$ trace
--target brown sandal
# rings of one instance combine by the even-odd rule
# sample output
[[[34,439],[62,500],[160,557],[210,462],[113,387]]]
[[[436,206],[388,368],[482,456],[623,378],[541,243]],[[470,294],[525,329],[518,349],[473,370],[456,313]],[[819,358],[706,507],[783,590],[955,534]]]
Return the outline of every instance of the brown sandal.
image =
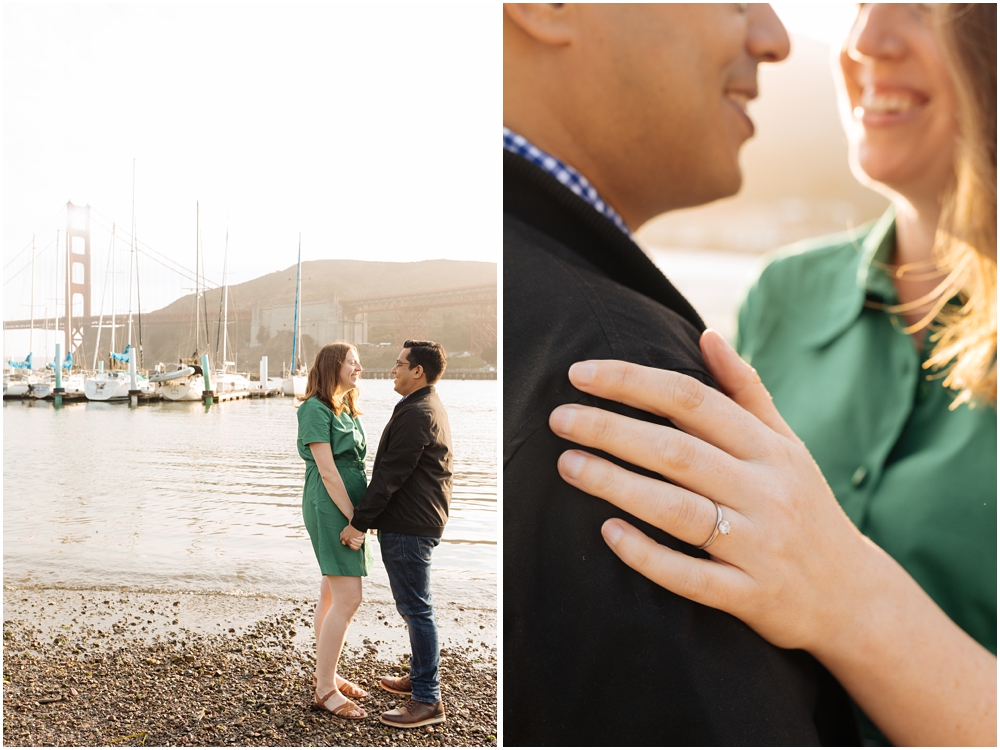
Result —
[[[325,706],[325,702],[337,691],[336,687],[321,698],[317,694],[315,697],[316,706],[327,711],[341,719],[352,720],[358,720],[367,718],[367,713],[364,709],[345,696],[345,702],[331,710]],[[354,716],[348,715],[354,711],[361,711],[361,716]]]
[[[334,676],[341,681],[338,687],[341,693],[350,698],[363,698],[368,696],[367,692],[362,688],[354,683],[339,676],[339,674]],[[319,684],[317,678],[314,674],[313,680],[314,688]]]
[[[341,681],[338,687],[342,694],[349,698],[362,698],[367,697],[367,693],[364,689],[352,682],[337,675],[336,677]]]

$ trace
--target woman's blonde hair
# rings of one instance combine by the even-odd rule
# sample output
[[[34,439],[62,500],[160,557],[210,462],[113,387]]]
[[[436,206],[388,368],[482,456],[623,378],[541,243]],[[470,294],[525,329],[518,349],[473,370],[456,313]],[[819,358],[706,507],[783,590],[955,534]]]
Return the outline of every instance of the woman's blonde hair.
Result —
[[[324,345],[317,353],[313,364],[308,373],[307,388],[302,400],[316,396],[339,417],[345,407],[353,417],[363,414],[357,405],[358,388],[351,388],[338,394],[338,375],[351,351],[357,351],[353,344],[341,341]]]
[[[958,93],[960,133],[955,159],[955,178],[944,199],[935,239],[935,264],[947,276],[929,296],[904,307],[918,306],[931,300],[935,302],[927,315],[908,330],[918,330],[933,321],[931,338],[934,346],[923,367],[942,371],[944,385],[959,392],[951,408],[967,402],[996,404],[997,282],[997,197],[996,182],[997,152],[996,5],[991,3],[935,5],[934,17],[950,72]]]

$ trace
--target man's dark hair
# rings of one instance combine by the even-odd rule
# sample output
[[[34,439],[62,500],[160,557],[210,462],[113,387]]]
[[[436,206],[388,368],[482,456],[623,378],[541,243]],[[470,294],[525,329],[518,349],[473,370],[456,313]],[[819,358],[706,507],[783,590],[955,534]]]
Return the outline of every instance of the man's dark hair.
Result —
[[[409,366],[421,365],[426,375],[428,384],[436,383],[444,372],[447,365],[446,355],[442,346],[436,342],[415,340],[406,340],[403,347],[409,350]]]

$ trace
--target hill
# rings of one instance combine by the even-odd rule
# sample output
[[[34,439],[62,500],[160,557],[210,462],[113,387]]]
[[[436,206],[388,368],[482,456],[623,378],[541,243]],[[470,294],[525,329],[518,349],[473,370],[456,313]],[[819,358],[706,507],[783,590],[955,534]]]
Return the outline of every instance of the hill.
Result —
[[[489,262],[442,260],[431,260],[408,263],[353,260],[320,260],[302,262],[302,305],[331,302],[335,295],[339,300],[416,294],[497,284],[497,264]],[[251,347],[251,310],[255,307],[290,306],[294,303],[296,269],[294,265],[282,271],[272,273],[229,287],[229,358],[235,355],[238,369],[256,373],[261,356],[268,356],[271,375],[280,375],[282,364],[290,359],[291,331],[275,331],[259,344]],[[158,310],[142,314],[143,368],[150,369],[159,362],[174,362],[192,355],[195,348],[194,311],[194,293],[184,296]],[[427,320],[427,335],[443,344],[449,352],[462,353],[470,348],[471,308],[456,307],[431,310]],[[219,359],[217,354],[221,330],[222,288],[212,288],[203,293],[201,340],[201,352],[212,352],[213,363]],[[391,338],[391,313],[372,313],[370,317],[370,340],[377,342]],[[311,357],[324,341],[316,341],[304,325],[302,343],[306,357]],[[85,351],[93,352],[95,331],[88,331]],[[372,352],[391,363],[395,358],[376,348]],[[373,367],[383,364],[378,356],[368,357]],[[102,340],[102,357],[106,356],[107,340]],[[489,361],[495,362],[495,347],[492,356],[482,355]]]
[[[323,302],[335,294],[342,300],[370,297],[382,297],[438,291],[497,283],[497,264],[489,262],[444,260],[428,260],[409,263],[354,260],[318,260],[302,262],[302,303]],[[285,270],[272,273],[229,287],[230,309],[258,304],[264,307],[294,303],[296,267],[292,265]],[[189,294],[148,315],[152,321],[159,314],[193,313],[194,294]],[[222,288],[214,288],[204,293],[204,305],[214,315],[221,307]]]

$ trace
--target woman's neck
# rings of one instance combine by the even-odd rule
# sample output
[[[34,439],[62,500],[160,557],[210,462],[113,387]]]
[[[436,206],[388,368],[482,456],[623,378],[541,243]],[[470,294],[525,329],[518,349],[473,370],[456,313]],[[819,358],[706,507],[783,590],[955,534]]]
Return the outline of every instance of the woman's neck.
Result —
[[[893,276],[893,282],[901,305],[909,305],[932,293],[944,278],[944,274],[935,271],[933,249],[940,212],[940,203],[936,200],[921,204],[897,196],[895,203],[897,213],[895,243],[892,263],[897,271]],[[933,305],[932,300],[900,312],[908,327],[920,322]],[[912,334],[919,348],[923,340],[926,324]]]

